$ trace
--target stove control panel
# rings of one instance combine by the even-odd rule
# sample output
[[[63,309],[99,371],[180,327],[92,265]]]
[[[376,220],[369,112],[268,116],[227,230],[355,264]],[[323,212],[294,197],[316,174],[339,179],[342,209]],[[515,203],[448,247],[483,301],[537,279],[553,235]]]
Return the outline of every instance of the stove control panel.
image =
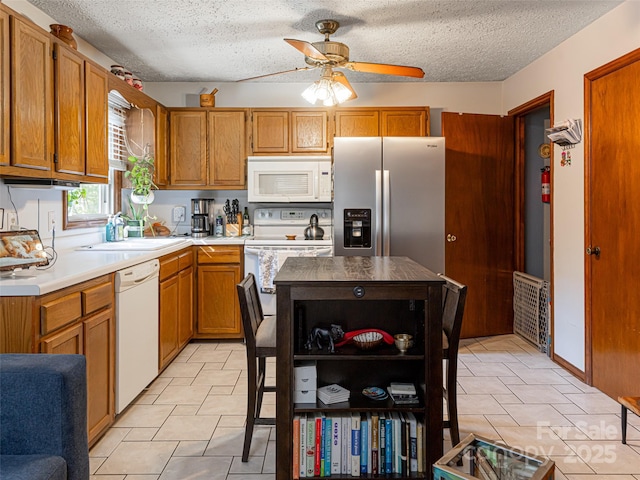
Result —
[[[332,225],[332,213],[330,209],[298,208],[259,208],[254,211],[254,224],[259,225],[296,225],[301,224],[308,225],[312,214],[317,214],[320,225]]]

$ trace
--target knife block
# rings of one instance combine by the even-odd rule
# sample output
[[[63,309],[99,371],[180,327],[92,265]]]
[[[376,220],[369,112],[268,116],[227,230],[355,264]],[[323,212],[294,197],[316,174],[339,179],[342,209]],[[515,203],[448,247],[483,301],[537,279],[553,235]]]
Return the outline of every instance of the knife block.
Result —
[[[239,236],[240,234],[240,225],[238,224],[226,224],[225,229],[225,236]]]

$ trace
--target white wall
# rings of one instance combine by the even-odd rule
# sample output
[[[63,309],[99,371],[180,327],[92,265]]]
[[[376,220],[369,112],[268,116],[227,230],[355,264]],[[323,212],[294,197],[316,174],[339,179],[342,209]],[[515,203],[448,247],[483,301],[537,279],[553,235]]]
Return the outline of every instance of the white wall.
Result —
[[[584,121],[584,74],[625,54],[640,47],[640,2],[634,0],[625,2],[503,82],[503,104],[505,112],[548,91],[554,90],[554,118],[557,123],[569,118],[580,118]],[[560,167],[562,149],[556,146],[554,150],[552,186],[554,250],[553,267],[554,290],[553,294],[554,352],[579,369],[585,371],[585,307],[584,272],[585,245],[584,234],[584,141],[570,150],[572,162],[571,166]]]

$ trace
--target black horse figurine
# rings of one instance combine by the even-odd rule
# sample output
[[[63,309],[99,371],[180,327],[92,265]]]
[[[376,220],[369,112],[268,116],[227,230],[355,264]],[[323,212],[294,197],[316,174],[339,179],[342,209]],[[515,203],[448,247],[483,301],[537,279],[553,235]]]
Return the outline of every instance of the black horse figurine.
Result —
[[[325,344],[328,346],[328,350],[331,354],[335,352],[335,343],[339,341],[344,336],[344,332],[341,326],[336,324],[331,324],[330,328],[314,327],[309,334],[305,347],[307,350],[311,350],[315,343],[318,349],[322,350]]]

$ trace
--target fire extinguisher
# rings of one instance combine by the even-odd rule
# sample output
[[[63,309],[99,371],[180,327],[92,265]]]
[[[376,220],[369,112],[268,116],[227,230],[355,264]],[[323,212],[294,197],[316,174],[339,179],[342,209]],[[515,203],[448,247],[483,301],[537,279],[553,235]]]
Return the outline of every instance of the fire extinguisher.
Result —
[[[541,184],[542,202],[546,203],[550,203],[550,166],[545,166],[541,171]]]

